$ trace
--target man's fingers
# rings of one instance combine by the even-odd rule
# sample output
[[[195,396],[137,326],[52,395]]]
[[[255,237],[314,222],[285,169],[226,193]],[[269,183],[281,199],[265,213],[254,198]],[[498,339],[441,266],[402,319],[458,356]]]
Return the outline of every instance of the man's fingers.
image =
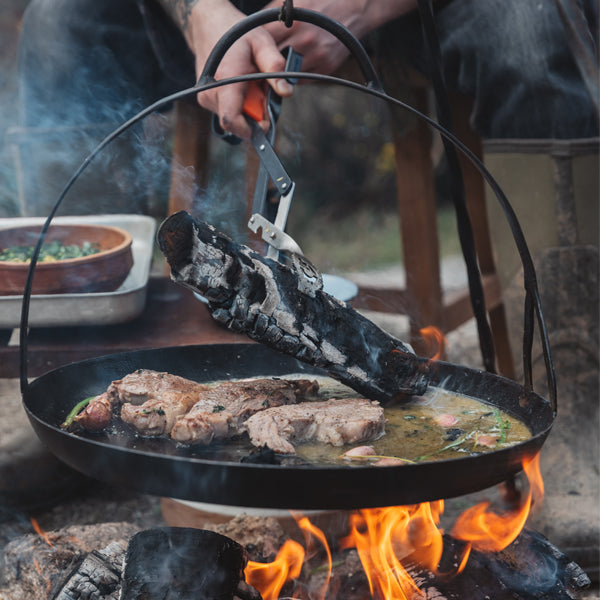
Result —
[[[231,84],[219,88],[217,112],[221,126],[224,130],[243,138],[249,138],[251,133],[248,125],[242,114],[242,109],[247,87],[245,84]]]
[[[234,76],[252,73],[257,71],[265,73],[285,71],[285,60],[272,38],[264,29],[260,28],[249,33],[234,44],[224,57],[214,77],[219,80]],[[243,114],[243,106],[248,86],[247,82],[238,84],[230,84],[199,94],[197,98],[200,105],[218,115],[220,124],[224,130],[243,138],[250,138],[251,131]],[[268,81],[269,85],[282,97],[290,96],[293,92],[293,86],[284,79],[273,79]],[[251,116],[257,120],[263,129],[267,130],[268,124],[265,120],[266,116],[260,114],[260,110],[255,110]],[[197,68],[204,65],[197,64]]]
[[[274,79],[272,80],[268,80],[270,84],[278,95],[282,97],[288,97],[293,94],[294,86],[284,79]]]
[[[250,42],[255,64],[259,71],[264,73],[285,71],[285,59],[275,44],[273,38],[263,30],[259,34],[249,40]],[[291,96],[293,92],[293,87],[289,82],[284,79],[268,79],[268,83],[280,96],[285,97]]]

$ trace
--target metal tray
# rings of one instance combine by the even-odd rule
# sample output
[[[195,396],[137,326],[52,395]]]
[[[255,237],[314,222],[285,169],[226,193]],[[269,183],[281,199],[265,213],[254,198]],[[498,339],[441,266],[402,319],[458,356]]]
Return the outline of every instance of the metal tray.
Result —
[[[121,286],[113,292],[78,294],[35,295],[31,296],[29,323],[31,327],[102,325],[126,322],[138,316],[143,310],[146,300],[146,291],[152,259],[156,225],[153,218],[141,215],[113,214],[105,215],[56,217],[52,224],[69,224],[90,223],[121,227],[129,232],[133,238],[132,249],[134,264],[128,276]],[[0,328],[19,328],[21,316],[22,296],[0,296]],[[6,218],[0,219],[0,228],[44,224],[45,218]]]

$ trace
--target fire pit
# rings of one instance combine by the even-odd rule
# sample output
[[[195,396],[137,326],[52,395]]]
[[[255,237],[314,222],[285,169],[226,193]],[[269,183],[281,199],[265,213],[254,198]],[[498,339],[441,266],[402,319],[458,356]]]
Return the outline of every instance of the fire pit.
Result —
[[[261,556],[252,542],[245,548],[231,538],[243,531],[254,531],[255,540],[285,536],[274,520],[240,516],[221,529],[227,534],[205,529],[161,527],[138,531],[124,523],[69,528],[52,532],[41,531],[12,541],[5,550],[9,587],[0,590],[0,598],[5,591],[11,599],[66,600],[84,597],[106,600],[259,600],[330,598],[350,600],[413,598],[523,600],[542,598],[549,600],[576,598],[589,581],[581,569],[541,536],[526,529],[502,552],[494,554],[473,550],[467,564],[460,563],[465,551],[464,543],[440,533],[444,548],[438,564],[428,564],[420,553],[426,546],[416,537],[394,540],[394,555],[404,553],[402,564],[386,565],[384,551],[379,555],[352,547],[348,538],[329,546],[325,535],[306,519],[299,519],[295,539],[287,538],[275,556]],[[370,516],[364,511],[358,518]]]

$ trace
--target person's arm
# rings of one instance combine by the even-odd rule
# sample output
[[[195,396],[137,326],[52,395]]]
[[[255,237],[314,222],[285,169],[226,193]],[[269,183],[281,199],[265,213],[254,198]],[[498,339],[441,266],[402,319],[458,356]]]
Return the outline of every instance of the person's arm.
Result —
[[[207,58],[217,41],[236,23],[246,16],[227,0],[159,0],[181,30],[195,57],[196,75],[200,76]],[[273,38],[263,27],[252,30],[235,43],[228,51],[221,62],[215,75],[217,80],[255,72],[268,72],[283,71],[285,62]],[[250,137],[250,130],[242,114],[242,107],[246,89],[245,83],[225,86],[198,95],[198,101],[200,105],[218,114],[222,128],[241,137]],[[276,80],[268,82],[282,96],[289,96],[292,92],[292,86],[284,80]]]

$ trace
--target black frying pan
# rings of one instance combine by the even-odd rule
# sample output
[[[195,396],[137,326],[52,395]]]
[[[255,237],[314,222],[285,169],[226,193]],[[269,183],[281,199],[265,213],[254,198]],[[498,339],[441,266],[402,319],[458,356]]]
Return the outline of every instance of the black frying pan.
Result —
[[[261,345],[249,344],[219,344],[202,346],[174,347],[118,354],[72,364],[52,371],[34,380],[23,394],[24,405],[37,434],[56,456],[72,467],[97,479],[152,494],[218,504],[271,508],[320,509],[348,509],[416,503],[466,494],[497,484],[520,470],[523,459],[539,451],[552,425],[554,414],[549,402],[536,394],[526,392],[515,382],[492,374],[442,362],[434,363],[434,385],[477,398],[516,417],[530,429],[533,438],[509,448],[462,458],[389,467],[354,466],[313,467],[305,465],[268,465],[241,463],[236,445],[195,450],[179,449],[170,441],[142,439],[121,434],[112,436],[101,434],[85,437],[62,430],[60,424],[77,401],[104,391],[110,382],[140,368],[166,371],[199,381],[252,376],[297,373],[319,373],[315,369]]]

